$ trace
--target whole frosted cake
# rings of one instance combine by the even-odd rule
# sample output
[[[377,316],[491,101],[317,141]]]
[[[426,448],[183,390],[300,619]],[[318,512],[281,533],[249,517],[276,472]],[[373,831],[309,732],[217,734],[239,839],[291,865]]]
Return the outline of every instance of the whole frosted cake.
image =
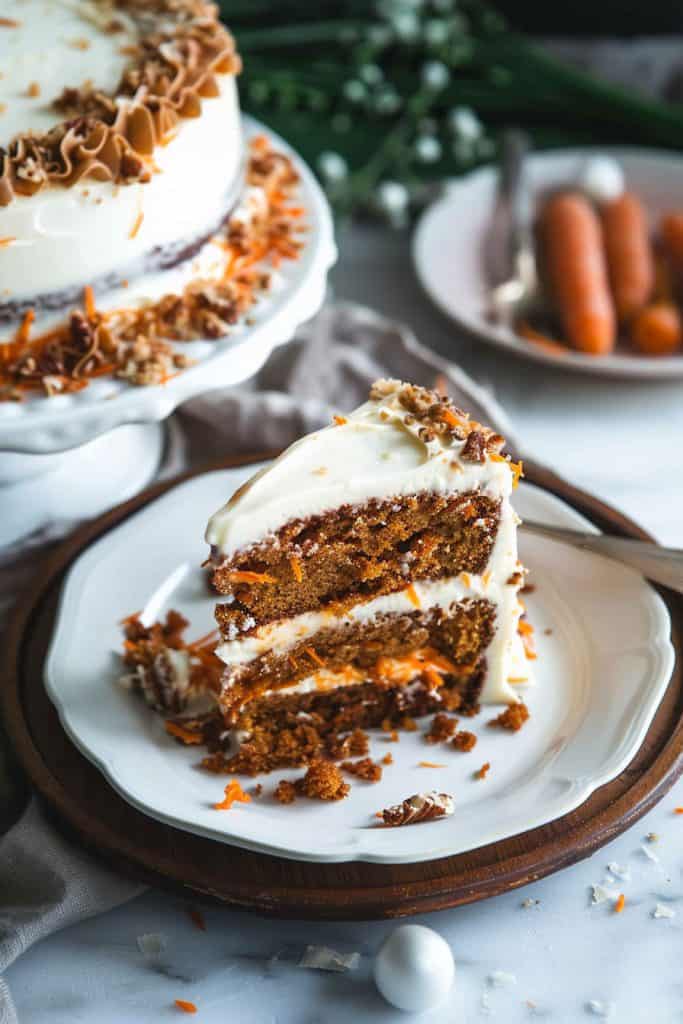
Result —
[[[134,384],[162,383],[189,362],[166,342],[221,338],[268,284],[259,261],[275,253],[279,259],[294,256],[298,247],[284,211],[297,179],[289,160],[260,137],[247,152],[243,139],[235,78],[241,66],[231,34],[219,21],[215,5],[198,0],[17,0],[0,20],[0,341],[0,398],[20,400],[33,388],[50,395],[79,389],[93,377],[111,373]]]

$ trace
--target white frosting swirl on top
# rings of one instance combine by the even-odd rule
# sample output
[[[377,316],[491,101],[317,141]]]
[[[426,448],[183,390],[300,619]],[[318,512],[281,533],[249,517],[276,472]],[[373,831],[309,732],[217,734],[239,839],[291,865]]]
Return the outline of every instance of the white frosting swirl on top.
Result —
[[[88,80],[96,88],[110,93],[115,89],[130,58],[124,51],[137,42],[138,32],[134,20],[105,2],[95,3],[82,0],[18,0],[18,2],[3,4],[1,13],[10,15],[14,24],[0,29],[0,102],[3,106],[0,121],[0,145],[7,146],[14,136],[28,132],[40,134],[51,130],[62,118],[51,105],[67,87],[79,88]],[[106,31],[106,27],[115,17],[121,31]]]
[[[331,426],[305,436],[243,485],[223,508],[210,517],[205,538],[219,556],[229,559],[238,551],[265,540],[290,521],[329,512],[344,505],[358,505],[373,499],[386,499],[418,493],[445,494],[475,490],[497,499],[506,499],[511,492],[513,476],[508,463],[487,454],[482,463],[464,461],[461,457],[465,442],[449,435],[437,435],[428,440],[420,439],[422,423],[409,415],[399,402],[399,381],[394,391],[377,400],[371,400]]]
[[[222,73],[215,76],[219,94],[203,99],[200,117],[181,119],[173,139],[154,150],[152,180],[121,185],[108,181],[83,180],[69,188],[53,185],[0,208],[0,303],[25,302],[103,281],[114,275],[132,279],[144,272],[147,255],[162,249],[168,257],[215,230],[226,213],[230,195],[245,157],[237,89],[233,73]],[[18,133],[47,131],[62,119],[51,105],[66,87],[81,87],[87,80],[107,92],[113,92],[130,57],[126,49],[139,38],[134,20],[102,0],[96,3],[79,0],[24,0],[11,6],[18,27],[0,27],[0,142],[5,145]],[[115,15],[125,30],[113,33],[102,28]],[[119,96],[122,105],[131,101]]]

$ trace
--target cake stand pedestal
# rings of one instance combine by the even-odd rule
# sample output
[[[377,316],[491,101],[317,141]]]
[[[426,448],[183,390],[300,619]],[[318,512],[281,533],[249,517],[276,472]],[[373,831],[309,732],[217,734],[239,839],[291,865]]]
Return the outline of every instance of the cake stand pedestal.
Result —
[[[124,426],[68,451],[49,454],[31,454],[0,452],[0,551],[52,523],[57,526],[98,516],[111,507],[135,495],[151,482],[159,467],[164,449],[165,427],[158,423]]]
[[[294,203],[304,209],[306,229],[297,261],[285,261],[271,275],[271,289],[252,309],[248,318],[234,325],[229,336],[217,341],[201,340],[187,344],[185,350],[196,364],[161,386],[131,387],[116,379],[98,378],[80,392],[48,398],[31,394],[23,403],[0,403],[0,551],[50,523],[86,519],[100,514],[139,492],[150,482],[160,464],[164,432],[162,423],[180,403],[214,388],[234,387],[253,376],[263,366],[275,348],[291,340],[299,326],[316,315],[324,299],[328,271],[336,259],[332,219],[325,196],[304,162],[282,139],[254,119],[243,118],[245,136],[266,135],[275,149],[288,154],[300,178]]]

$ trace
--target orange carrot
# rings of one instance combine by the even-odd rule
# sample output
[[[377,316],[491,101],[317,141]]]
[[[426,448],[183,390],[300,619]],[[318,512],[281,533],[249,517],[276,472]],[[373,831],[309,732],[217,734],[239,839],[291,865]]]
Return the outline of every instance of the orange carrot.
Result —
[[[608,353],[614,346],[616,330],[614,309],[608,286],[607,273],[599,220],[589,202],[578,194],[562,193],[550,198],[541,214],[541,231],[550,286],[556,301],[567,339],[574,347],[583,352],[596,355]]]
[[[680,347],[683,334],[680,315],[676,307],[670,302],[661,301],[647,306],[637,314],[631,325],[631,338],[638,351],[648,355],[665,355],[670,354]]]
[[[637,196],[626,191],[618,198],[606,203],[602,210],[602,225],[609,278],[618,318],[621,323],[625,323],[647,303],[651,296],[654,284],[654,263],[645,210]]]
[[[683,272],[683,212],[672,212],[663,216],[660,227],[660,234],[665,251],[678,273]]]

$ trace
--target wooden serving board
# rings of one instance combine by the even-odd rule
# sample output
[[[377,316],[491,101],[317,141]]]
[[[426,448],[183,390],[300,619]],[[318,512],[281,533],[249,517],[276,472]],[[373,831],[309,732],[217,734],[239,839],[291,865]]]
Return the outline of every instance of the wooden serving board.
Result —
[[[451,907],[489,897],[526,884],[584,858],[630,826],[662,798],[683,770],[683,703],[681,631],[683,626],[683,598],[669,591],[659,590],[670,609],[677,658],[671,681],[641,749],[619,777],[596,791],[579,809],[555,821],[512,838],[456,856],[412,865],[384,865],[360,862],[323,864],[293,861],[234,848],[171,827],[149,818],[124,801],[67,738],[43,686],[43,671],[64,573],[82,550],[143,505],[173,486],[176,481],[156,486],[76,532],[50,557],[14,614],[5,640],[0,663],[1,707],[7,731],[21,765],[62,829],[118,870],[150,884],[281,917],[344,919],[395,917]],[[526,478],[560,497],[606,531],[625,536],[648,538],[642,530],[607,505],[571,486],[547,470],[527,464]],[[225,468],[262,459],[262,454],[224,463]]]

